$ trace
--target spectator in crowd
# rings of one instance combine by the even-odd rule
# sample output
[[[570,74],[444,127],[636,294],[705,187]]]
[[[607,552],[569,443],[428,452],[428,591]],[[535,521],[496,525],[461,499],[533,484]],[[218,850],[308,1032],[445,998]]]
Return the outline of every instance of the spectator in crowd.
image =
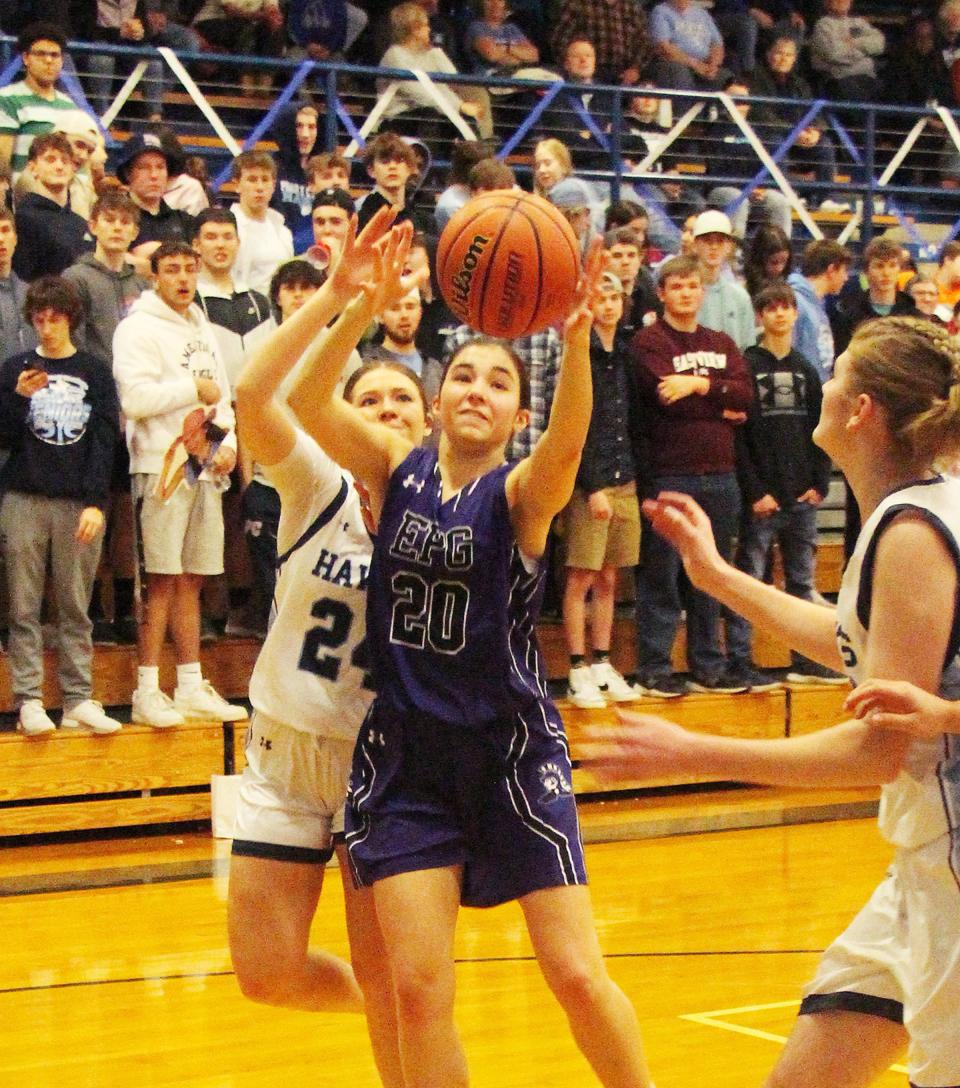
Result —
[[[475,164],[471,169],[469,176],[469,188],[471,197],[487,192],[518,188],[514,171],[508,164],[494,158],[486,158]]]
[[[87,222],[70,208],[69,189],[75,170],[70,144],[64,135],[52,132],[35,138],[29,149],[29,164],[37,189],[25,195],[18,201],[15,214],[17,233],[20,240],[13,262],[16,273],[25,282],[42,276],[59,275],[84,251]]]
[[[573,164],[570,152],[566,145],[556,138],[551,137],[537,141],[534,151],[534,192],[559,205],[559,201],[554,199],[554,195],[561,199],[568,209],[591,209],[594,201],[594,191],[587,182],[573,174]],[[582,217],[589,226],[589,217]]]
[[[775,282],[784,282],[792,270],[793,251],[791,239],[780,227],[773,224],[761,224],[747,242],[744,248],[743,270],[745,285],[750,296],[754,300],[761,289]]]
[[[552,37],[554,56],[563,57],[570,42],[574,40],[585,40],[592,43],[596,52],[597,80],[603,83],[634,85],[639,81],[652,59],[653,51],[646,15],[641,6],[633,0],[562,0]]]
[[[58,26],[48,23],[34,23],[23,30],[18,37],[17,47],[26,74],[24,79],[0,88],[0,163],[10,165],[15,179],[27,164],[30,144],[36,136],[53,131],[58,115],[65,111],[75,111],[77,107],[73,100],[55,87],[63,66],[66,38]]]
[[[663,490],[689,494],[702,506],[710,520],[719,551],[729,558],[738,525],[740,495],[735,476],[733,413],[745,413],[752,401],[751,377],[740,352],[727,334],[700,326],[697,316],[704,294],[700,264],[695,258],[670,258],[658,271],[659,290],[664,309],[663,319],[637,332],[631,344],[639,406],[634,435],[638,469],[646,475],[645,495],[655,496]],[[668,698],[684,694],[688,687],[671,672],[671,652],[682,609],[679,554],[655,532],[643,533],[637,587],[638,683],[650,694]],[[686,594],[688,655],[694,691],[738,693],[746,690],[743,681],[731,676],[719,640],[720,605],[695,587]]]
[[[793,344],[796,350],[814,364],[823,383],[832,375],[835,356],[834,339],[825,299],[840,292],[847,280],[853,256],[843,245],[831,240],[815,240],[807,245],[802,254],[799,270],[789,275],[787,281],[794,292],[797,302],[798,315],[793,334]]]
[[[745,199],[739,200],[742,189],[735,185],[721,184],[711,189],[708,195],[709,205],[727,211],[733,223],[735,234],[742,239],[746,236],[750,215],[778,225],[789,236],[792,230],[792,216],[790,203],[782,192],[774,186],[756,185]],[[764,167],[755,150],[737,124],[730,119],[720,119],[707,123],[705,138],[708,174],[737,178],[745,187]],[[734,79],[725,82],[724,89],[731,96],[745,99],[750,93],[748,86],[741,81]],[[752,107],[748,101],[743,100],[735,102],[735,109],[746,119]]]
[[[341,251],[349,230],[350,220],[356,211],[353,199],[345,189],[330,187],[321,190],[314,195],[311,217],[313,244],[301,255],[321,269],[326,269]]]
[[[808,43],[811,68],[822,76],[825,91],[832,97],[840,100],[877,102],[880,97],[875,58],[882,54],[886,45],[884,33],[864,18],[850,15],[853,0],[822,0],[823,13],[815,23]]]
[[[942,324],[946,324],[952,315],[942,312],[939,301],[939,292],[935,278],[932,274],[924,273],[915,273],[907,282],[903,289],[912,298],[918,312],[933,319]]]
[[[710,14],[691,0],[663,0],[653,8],[650,18],[650,33],[654,44],[655,56],[650,73],[658,86],[686,90],[704,90],[719,91],[730,77],[730,71],[724,67],[724,46],[721,34]]]
[[[773,33],[789,33],[795,40],[799,40],[805,27],[805,20],[790,0],[715,0],[711,10],[712,16],[724,38],[734,45],[730,55],[731,65],[739,76],[749,76],[756,66],[756,52],[761,33],[769,37]]]
[[[701,265],[701,275],[703,292],[702,303],[696,316],[699,323],[708,329],[724,332],[732,339],[741,352],[756,342],[756,324],[753,306],[746,290],[730,273],[729,264],[736,243],[729,218],[721,212],[709,210],[698,215],[693,227],[693,250]]]
[[[101,156],[105,159],[103,140],[93,120],[80,110],[62,112],[58,117],[54,131],[65,136],[69,142],[74,166],[74,174],[68,190],[70,208],[84,219],[89,218],[90,210],[97,197],[97,186],[103,179]],[[19,176],[14,187],[15,202],[27,193],[41,191],[29,161]]]
[[[620,323],[628,297],[617,275],[605,272],[596,295],[589,303],[593,318],[590,342],[590,357],[593,387],[604,394],[594,398],[588,434],[582,452],[573,495],[562,516],[566,546],[566,580],[563,598],[563,621],[570,661],[567,697],[576,707],[599,708],[610,702],[630,702],[640,697],[611,663],[610,654],[618,570],[635,567],[639,559],[640,523],[633,452],[627,438],[630,432],[631,381],[628,343]],[[586,599],[590,594],[591,662],[586,657]]]
[[[119,72],[126,76],[143,60],[147,64],[139,85],[143,93],[149,121],[159,120],[163,110],[163,64],[160,59],[147,59],[136,56],[125,57],[114,53],[85,54],[86,82],[91,103],[99,114],[104,114],[111,103],[114,76]],[[97,0],[93,3],[77,5],[74,10],[76,36],[83,41],[104,43],[116,46],[126,45],[140,47],[146,45],[146,0],[136,0],[123,4],[105,0]]]
[[[945,244],[940,252],[936,277],[939,293],[939,303],[949,308],[951,315],[960,299],[960,241],[950,241]]]
[[[307,169],[310,158],[317,153],[318,125],[318,110],[313,104],[296,101],[283,107],[279,112],[272,129],[277,145],[277,181],[279,193],[279,207],[293,236],[295,252],[298,252],[310,244],[312,233],[309,221],[313,195]]]
[[[198,176],[190,169],[190,161],[192,157],[185,154],[178,138],[169,126],[162,124],[155,124],[148,129],[157,136],[167,157],[168,169],[168,181],[163,195],[166,203],[193,216],[200,214],[211,203],[208,190],[203,181],[204,174]]]
[[[351,165],[349,160],[337,150],[313,155],[307,161],[306,170],[308,187],[311,197],[318,192],[327,188],[337,188],[350,192],[350,179]]]
[[[765,140],[778,144],[801,119],[814,95],[808,83],[796,69],[799,47],[796,37],[783,33],[774,38],[766,50],[761,64],[755,69],[749,82],[751,93],[756,96],[795,100],[795,104],[781,103],[756,104],[752,110],[754,123],[759,127]],[[821,116],[801,130],[788,153],[788,160],[802,171],[813,169],[818,183],[833,185],[836,179],[836,153],[833,141]],[[827,212],[850,211],[850,205],[837,194],[825,192],[819,210]]]
[[[569,177],[552,186],[546,198],[560,210],[569,223],[580,245],[581,255],[585,257],[593,237],[592,214],[592,204],[590,191],[579,178]]]
[[[480,15],[469,24],[464,39],[472,70],[489,76],[512,78],[537,78],[528,71],[539,63],[540,57],[538,48],[517,25],[507,19],[508,11],[506,0],[479,0],[478,6]],[[501,93],[505,88],[493,93]]]
[[[9,665],[19,728],[27,735],[47,734],[56,728],[42,706],[43,648],[41,613],[49,561],[57,613],[58,672],[64,700],[62,727],[88,726],[96,733],[114,733],[122,727],[92,697],[91,671],[92,645],[88,606],[99,559],[119,415],[116,389],[106,364],[73,346],[71,332],[82,316],[75,290],[61,279],[44,276],[28,288],[24,311],[37,332],[38,347],[7,359],[0,368],[0,439],[11,451],[2,473],[3,497],[0,516],[9,598]]]
[[[374,181],[374,189],[357,201],[358,229],[362,230],[378,209],[386,205],[399,207],[395,222],[414,218],[406,204],[406,184],[417,169],[417,161],[413,149],[398,134],[387,132],[378,135],[367,143],[362,155],[362,161],[368,175]]]
[[[442,375],[439,359],[427,359],[420,349],[418,336],[423,316],[423,307],[419,288],[414,288],[386,309],[378,317],[382,338],[365,344],[360,351],[364,361],[387,359],[404,364],[420,378],[430,402],[438,394]]]
[[[233,208],[240,244],[234,267],[237,278],[247,287],[264,294],[269,291],[270,280],[277,266],[294,255],[293,237],[280,212],[270,206],[276,188],[277,168],[272,156],[268,152],[245,151],[233,160],[232,175],[237,187],[238,200]]]
[[[0,210],[0,353],[4,359],[32,348],[36,345],[36,335],[32,325],[25,317],[23,310],[26,292],[26,286],[13,270],[12,264],[17,244],[17,235],[14,215],[11,209],[2,206]]]
[[[645,263],[650,266],[662,261],[666,253],[678,250],[681,232],[671,217],[675,210],[668,192],[664,190],[655,194],[648,205],[633,199],[623,199],[609,203],[604,210],[604,231],[623,226],[627,227],[645,242]],[[705,207],[705,202],[697,195],[697,213]],[[685,198],[682,205],[684,209],[688,206]],[[664,202],[660,204],[660,196],[664,197]],[[681,218],[685,218],[685,211]]]
[[[442,136],[450,127],[449,117],[459,115],[474,121],[481,137],[488,138],[492,135],[492,118],[488,93],[484,89],[468,98],[468,88],[447,83],[435,83],[430,93],[417,81],[412,79],[403,82],[384,113],[384,120],[393,121],[400,117],[417,123],[417,132],[429,140]],[[450,57],[439,47],[431,44],[429,17],[421,5],[411,0],[396,6],[390,13],[393,42],[379,61],[379,67],[422,71],[427,73],[456,74],[457,69]],[[380,80],[377,89],[382,93],[390,81]],[[438,116],[447,119],[445,123],[437,124]]]
[[[619,280],[623,289],[624,298],[623,313],[619,321],[624,333],[631,334],[639,328],[651,323],[663,312],[653,278],[643,263],[643,246],[637,235],[626,226],[608,231],[604,234],[604,246],[609,269]]]
[[[182,210],[173,208],[165,199],[172,163],[169,152],[160,138],[152,132],[130,138],[121,150],[116,169],[118,179],[127,186],[132,200],[140,210],[140,230],[130,250],[135,269],[145,278],[150,276],[152,255],[163,241],[178,241],[188,244],[193,236],[193,217]]]
[[[452,17],[440,9],[439,0],[414,0],[427,15],[430,29],[429,44],[443,51],[458,70],[463,70],[464,64],[460,49],[460,41],[461,33]],[[390,9],[384,4],[382,12],[371,24],[369,63],[376,64],[394,41],[391,15],[393,4]]]
[[[204,0],[193,19],[192,26],[203,41],[205,50],[236,56],[279,57],[283,55],[285,44],[284,16],[278,0],[265,0],[261,6],[249,12],[230,5],[230,0]],[[240,88],[246,93],[269,92],[273,81],[273,72],[263,69],[240,72]]]
[[[736,567],[762,580],[776,540],[782,555],[787,593],[805,600],[813,600],[817,538],[816,511],[828,492],[831,465],[829,458],[813,442],[812,433],[819,420],[822,397],[820,377],[814,365],[792,347],[792,333],[797,317],[796,297],[790,287],[782,282],[763,287],[754,299],[763,331],[759,343],[744,352],[754,386],[754,399],[737,441],[737,473],[744,501],[736,558]],[[770,690],[778,685],[754,669],[751,654],[751,625],[736,613],[726,612],[727,641],[732,673],[754,691]],[[794,651],[789,683],[844,683],[846,678]]]
[[[596,56],[593,44],[586,39],[573,39],[568,44],[562,57],[561,76],[570,86],[561,91],[542,115],[538,127],[544,134],[560,134],[579,167],[607,169],[610,155],[603,132],[609,127],[608,119],[612,106],[610,93],[598,90],[595,82]]]
[[[168,241],[155,251],[151,259],[156,286],[142,295],[118,326],[114,339],[114,372],[127,425],[133,491],[138,513],[138,531],[147,574],[145,611],[140,633],[140,664],[132,704],[132,720],[163,729],[189,719],[232,721],[245,717],[244,709],[229,705],[203,677],[199,661],[201,589],[204,577],[223,573],[223,534],[221,489],[235,463],[236,449],[229,385],[212,330],[195,301],[198,266],[197,254],[188,244]],[[165,461],[168,451],[183,435],[185,420],[199,409],[212,413],[214,423],[226,433],[212,457],[201,453],[203,469],[194,487],[182,481],[166,502],[161,495],[169,492]],[[159,687],[160,653],[169,626],[177,657],[177,687],[172,701]]]
[[[107,190],[95,204],[91,212],[88,228],[95,241],[95,250],[84,254],[64,272],[63,277],[74,286],[80,301],[81,317],[72,335],[77,348],[103,361],[112,374],[112,343],[116,327],[148,284],[125,258],[139,228],[139,210],[125,193]],[[114,451],[101,574],[91,594],[89,611],[95,644],[135,643],[137,634],[134,607],[135,569],[132,501],[130,494],[129,457],[124,437],[118,431]],[[112,580],[113,621],[108,621],[101,589],[106,576]]]
[[[869,242],[863,253],[862,264],[867,283],[866,289],[861,289],[855,280],[850,282],[838,296],[833,311],[834,349],[836,356],[845,351],[856,328],[865,321],[878,317],[895,316],[916,316],[917,310],[912,297],[897,288],[901,267],[901,248],[899,244],[882,237]]]
[[[469,183],[469,175],[472,167],[491,155],[491,146],[485,141],[475,141],[459,140],[454,143],[451,149],[450,164],[446,187],[437,197],[434,213],[434,220],[437,232],[440,233],[454,213],[467,202],[470,196]]]
[[[356,41],[367,26],[368,18],[366,11],[347,0],[291,0],[286,9],[286,29],[293,46],[287,50],[287,55],[297,58],[307,57],[315,61],[342,61],[346,59]]]
[[[231,209],[211,208],[201,213],[196,220],[193,244],[200,261],[196,301],[213,328],[232,395],[237,378],[250,353],[273,327],[270,304],[266,295],[248,286],[235,268],[241,245],[236,220]]]
[[[181,9],[181,0],[150,0],[146,12],[146,25],[148,37],[151,44],[160,47],[167,47],[178,53],[199,53],[202,49],[202,42],[200,37],[193,29],[186,25]]]

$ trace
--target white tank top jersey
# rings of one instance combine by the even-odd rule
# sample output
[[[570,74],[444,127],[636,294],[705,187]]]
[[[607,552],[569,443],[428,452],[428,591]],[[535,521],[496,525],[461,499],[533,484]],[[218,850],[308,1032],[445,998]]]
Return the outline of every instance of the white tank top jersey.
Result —
[[[905,509],[914,510],[927,519],[943,537],[960,572],[960,480],[938,478],[903,487],[885,498],[865,523],[843,577],[837,608],[837,640],[846,671],[855,684],[864,681],[863,671],[876,549],[879,537],[892,518]],[[883,787],[879,816],[879,828],[886,839],[899,847],[916,848],[960,828],[960,735],[943,735],[929,740],[917,740],[910,746],[904,766],[895,780]],[[954,601],[954,621],[939,690],[940,695],[951,700],[960,699],[960,618]],[[949,607],[950,602],[937,600],[930,607]]]
[[[366,590],[372,546],[353,479],[331,460],[309,436],[298,430],[295,446],[287,458],[267,470],[281,497],[281,516],[278,534],[278,574],[269,630],[250,680],[249,696],[254,709],[299,731],[354,740],[374,693],[364,667]]]

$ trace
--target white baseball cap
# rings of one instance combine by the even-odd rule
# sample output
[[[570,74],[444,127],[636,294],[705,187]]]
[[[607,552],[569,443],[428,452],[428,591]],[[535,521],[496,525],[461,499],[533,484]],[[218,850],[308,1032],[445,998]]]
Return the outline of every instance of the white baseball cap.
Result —
[[[692,234],[694,238],[713,233],[718,233],[733,238],[734,234],[730,219],[726,214],[718,210],[708,210],[699,214],[694,222]]]

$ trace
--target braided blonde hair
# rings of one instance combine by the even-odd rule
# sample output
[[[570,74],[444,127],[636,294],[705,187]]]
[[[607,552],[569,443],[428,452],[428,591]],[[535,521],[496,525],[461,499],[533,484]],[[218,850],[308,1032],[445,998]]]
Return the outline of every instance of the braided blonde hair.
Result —
[[[919,467],[929,467],[955,460],[960,454],[960,344],[941,326],[931,320],[911,317],[889,317],[870,321],[858,328],[848,347],[852,392],[869,394],[885,409],[896,453],[904,460]]]

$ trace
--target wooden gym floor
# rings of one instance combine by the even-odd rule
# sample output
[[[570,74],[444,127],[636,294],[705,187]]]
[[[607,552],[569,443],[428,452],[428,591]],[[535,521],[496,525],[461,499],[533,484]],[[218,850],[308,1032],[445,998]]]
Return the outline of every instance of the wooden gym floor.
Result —
[[[254,1006],[238,994],[225,943],[227,845],[200,834],[65,845],[33,845],[0,851],[0,1087],[5,1088],[287,1088],[293,1086],[372,1088],[377,1084],[360,1018],[292,1013]],[[743,1088],[761,1084],[794,1018],[800,986],[811,973],[821,950],[866,899],[890,857],[870,819],[591,844],[588,854],[598,928],[611,971],[637,1008],[657,1088]],[[541,982],[515,905],[484,912],[463,911],[458,931],[458,1013],[476,1088],[582,1088],[595,1082],[570,1040],[562,1016]],[[346,949],[339,873],[330,871],[314,930],[313,941],[343,954]],[[903,1072],[891,1071],[877,1083],[883,1088],[905,1088]]]

